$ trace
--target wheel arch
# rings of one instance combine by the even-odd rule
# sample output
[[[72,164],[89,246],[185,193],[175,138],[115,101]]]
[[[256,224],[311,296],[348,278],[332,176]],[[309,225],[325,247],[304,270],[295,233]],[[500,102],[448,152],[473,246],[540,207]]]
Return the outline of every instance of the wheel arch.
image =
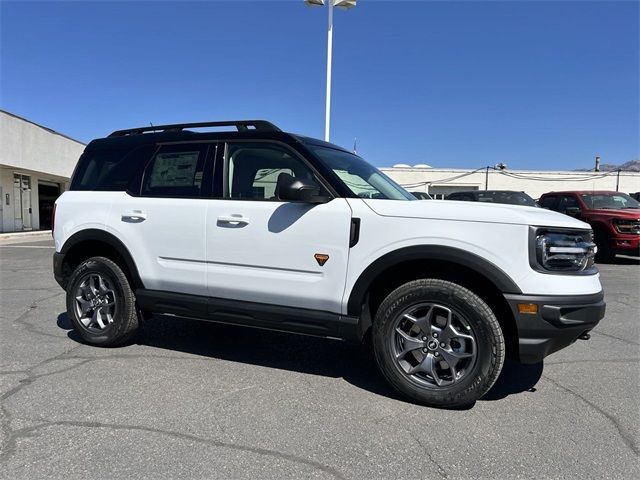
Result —
[[[507,343],[507,351],[511,357],[517,356],[517,329],[514,316],[504,296],[505,293],[522,294],[521,290],[509,275],[500,268],[487,260],[473,253],[453,247],[433,245],[407,247],[388,253],[372,262],[360,275],[349,295],[347,306],[348,315],[362,317],[363,335],[369,329],[379,306],[387,295],[404,283],[420,278],[435,278],[452,281],[472,290],[486,301],[494,311],[503,329]]]
[[[60,250],[60,254],[64,255],[63,266],[63,274],[66,280],[72,271],[85,259],[96,256],[103,256],[111,259],[122,268],[134,291],[139,288],[145,288],[132,256],[126,246],[117,237],[110,233],[99,229],[87,229],[76,233],[67,239]]]

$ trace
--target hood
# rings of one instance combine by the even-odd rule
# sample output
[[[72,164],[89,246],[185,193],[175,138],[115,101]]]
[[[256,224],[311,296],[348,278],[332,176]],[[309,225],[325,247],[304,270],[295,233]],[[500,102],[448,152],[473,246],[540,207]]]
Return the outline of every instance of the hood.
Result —
[[[463,221],[555,227],[590,229],[590,225],[563,214],[541,208],[503,204],[448,200],[408,201],[373,199],[362,199],[377,214],[383,216],[413,218]]]

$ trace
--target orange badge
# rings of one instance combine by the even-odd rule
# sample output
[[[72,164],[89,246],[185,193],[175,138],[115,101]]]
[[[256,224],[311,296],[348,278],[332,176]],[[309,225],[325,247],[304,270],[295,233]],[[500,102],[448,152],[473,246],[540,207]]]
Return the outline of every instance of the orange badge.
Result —
[[[324,266],[324,264],[328,261],[329,257],[329,255],[325,254],[320,254],[318,253],[314,255],[314,257],[320,266]]]

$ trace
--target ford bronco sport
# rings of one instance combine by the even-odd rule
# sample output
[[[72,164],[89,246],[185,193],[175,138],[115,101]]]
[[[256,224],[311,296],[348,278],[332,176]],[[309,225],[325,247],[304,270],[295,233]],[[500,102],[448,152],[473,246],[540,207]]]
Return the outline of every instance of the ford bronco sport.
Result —
[[[122,345],[132,337],[142,319],[164,314],[361,342],[370,340],[379,369],[389,383],[411,401],[434,406],[468,405],[486,393],[498,378],[506,355],[533,363],[587,335],[605,314],[603,294],[594,262],[594,246],[589,225],[564,215],[539,208],[467,202],[418,200],[358,156],[330,143],[283,132],[265,120],[168,125],[117,131],[105,138],[92,141],[80,158],[68,190],[56,201],[54,275],[67,293],[68,316],[85,343],[101,346]],[[225,131],[201,131],[206,127],[229,128]]]

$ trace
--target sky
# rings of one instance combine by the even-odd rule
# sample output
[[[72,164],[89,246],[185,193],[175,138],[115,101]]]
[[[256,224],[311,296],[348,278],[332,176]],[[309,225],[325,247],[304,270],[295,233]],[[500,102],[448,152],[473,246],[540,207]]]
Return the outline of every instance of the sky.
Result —
[[[392,1],[358,0],[356,9],[335,12],[331,141],[351,150],[356,137],[358,153],[377,166],[426,163],[435,167],[478,168],[503,162],[511,169],[591,169],[596,154],[606,163],[622,163],[639,157],[639,27],[640,9],[637,1]],[[82,1],[58,2],[0,1],[0,107],[85,142],[123,128],[179,122],[253,118],[269,119],[284,130],[323,138],[324,122],[327,8],[307,8],[301,0],[166,2]]]

